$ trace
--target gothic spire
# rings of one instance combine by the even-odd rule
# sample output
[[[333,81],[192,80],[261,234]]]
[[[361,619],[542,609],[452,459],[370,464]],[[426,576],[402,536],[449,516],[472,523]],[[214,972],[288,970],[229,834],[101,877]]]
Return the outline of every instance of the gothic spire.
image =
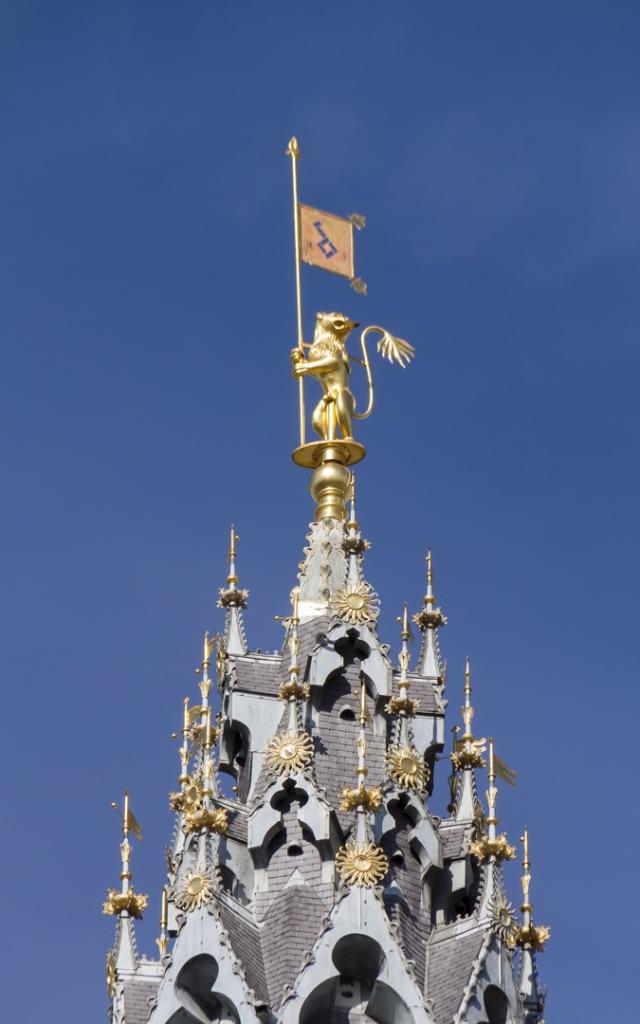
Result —
[[[438,629],[447,624],[447,619],[441,608],[437,606],[434,591],[434,580],[432,564],[432,553],[429,548],[426,556],[427,572],[427,586],[422,609],[413,616],[413,620],[419,628],[423,635],[418,667],[420,674],[429,678],[443,686],[445,681],[446,667],[441,660],[438,639]]]
[[[280,698],[288,709],[286,726],[278,730],[268,743],[265,750],[265,759],[268,767],[275,775],[292,775],[304,770],[310,764],[313,754],[313,741],[307,732],[301,728],[301,709],[309,698],[309,686],[299,679],[300,670],[298,662],[299,652],[299,588],[295,587],[291,593],[292,613],[287,622],[287,644],[289,649],[290,659],[288,678],[281,683],[279,690]]]
[[[470,845],[470,852],[483,861],[491,860],[492,862],[515,858],[516,854],[515,848],[508,843],[505,833],[497,834],[498,819],[496,815],[496,806],[498,791],[496,784],[496,771],[494,745],[493,736],[488,739],[489,748],[488,777],[489,786],[486,795],[489,813],[486,818],[487,831]]]
[[[215,762],[213,755],[213,747],[218,738],[219,729],[211,724],[211,708],[208,704],[189,706],[189,698],[184,698],[183,705],[182,741],[179,752],[181,768],[179,779],[180,791],[170,794],[170,807],[181,815],[181,828],[184,835],[202,830],[223,834],[227,828],[228,820],[226,808],[217,806],[215,802],[220,795]]]
[[[148,904],[148,895],[134,892],[132,885],[132,874],[130,865],[131,853],[130,833],[140,840],[142,837],[141,829],[131,809],[128,791],[124,791],[122,818],[122,840],[120,844],[121,867],[120,878],[120,889],[109,888],[103,907],[103,913],[118,917],[119,921],[116,936],[116,946],[113,958],[113,967],[116,972],[122,970],[133,970],[136,964],[135,941],[132,919],[141,918],[144,910]],[[117,810],[117,805],[113,802],[112,807]]]
[[[367,745],[365,730],[369,719],[366,700],[367,695],[364,675],[360,676],[360,706],[359,721],[360,727],[356,746],[358,757],[355,788],[343,787],[340,806],[343,811],[355,811],[355,825],[352,837],[338,852],[336,859],[336,868],[346,884],[370,888],[380,883],[388,871],[388,860],[382,849],[374,843],[369,816],[380,809],[382,801],[382,795],[379,787],[367,787],[365,781],[368,773],[366,765]]]
[[[468,820],[476,818],[481,814],[481,805],[477,795],[475,776],[475,768],[484,767],[483,753],[487,742],[483,739],[475,740],[472,730],[472,722],[475,711],[471,703],[471,668],[470,659],[467,655],[465,667],[464,702],[461,710],[464,727],[463,735],[455,740],[451,759],[455,785],[454,815],[457,820]]]
[[[401,626],[401,650],[399,656],[399,666],[398,695],[392,695],[385,708],[386,712],[396,716],[392,733],[393,741],[386,752],[386,766],[388,776],[400,789],[423,791],[428,778],[428,769],[413,743],[412,723],[419,703],[408,696],[409,687],[408,670],[410,662],[409,642],[411,635],[409,623],[407,603],[405,601],[402,616],[397,619]]]
[[[239,538],[232,523],[230,530],[230,546],[228,556],[228,573],[226,581],[227,586],[219,588],[218,607],[226,608],[225,633],[225,648],[227,653],[233,655],[243,655],[247,653],[247,645],[242,612],[247,607],[249,591],[238,587],[239,580],[236,568],[236,546]]]
[[[362,565],[362,560],[364,553],[370,546],[369,542],[362,537],[356,513],[356,487],[355,476],[352,471],[351,476],[348,519],[345,525],[345,533],[343,546],[347,559],[347,570],[346,574],[347,586],[352,588],[363,582]]]
[[[515,942],[521,949],[521,955],[518,982],[518,986],[525,1009],[527,1024],[539,1024],[544,1007],[544,994],[539,985],[536,963],[536,953],[544,951],[544,946],[550,935],[550,927],[543,925],[534,926],[532,912],[533,908],[530,897],[531,869],[529,857],[529,831],[525,827],[521,840],[523,847],[523,873],[521,878],[522,894],[523,899],[521,909],[523,915],[522,924],[515,927],[514,934]]]

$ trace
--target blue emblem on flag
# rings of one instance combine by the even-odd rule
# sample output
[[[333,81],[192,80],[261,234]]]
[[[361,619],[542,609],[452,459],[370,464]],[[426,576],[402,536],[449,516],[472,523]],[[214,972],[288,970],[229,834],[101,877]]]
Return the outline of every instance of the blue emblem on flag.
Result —
[[[321,220],[315,221],[313,226],[321,237],[321,241],[316,244],[327,260],[331,259],[338,251],[336,247],[323,230]]]

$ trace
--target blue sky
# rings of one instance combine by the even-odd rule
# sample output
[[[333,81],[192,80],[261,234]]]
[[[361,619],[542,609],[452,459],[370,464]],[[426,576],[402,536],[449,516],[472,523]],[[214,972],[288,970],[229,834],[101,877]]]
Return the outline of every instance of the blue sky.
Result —
[[[292,132],[301,140],[301,198],[338,213],[364,212],[369,226],[358,238],[358,271],[370,284],[367,299],[321,271],[303,271],[307,334],[316,308],[337,308],[364,322],[380,322],[417,345],[416,362],[404,372],[377,364],[377,412],[360,430],[369,453],[359,472],[359,512],[372,546],[366,571],[383,598],[381,633],[397,649],[396,616],[405,597],[416,610],[424,590],[424,550],[433,546],[439,597],[450,619],[441,639],[449,664],[450,726],[457,720],[465,654],[472,655],[477,732],[495,735],[500,754],[519,772],[519,788],[500,795],[499,814],[513,840],[526,822],[531,830],[535,916],[553,929],[540,969],[549,988],[548,1021],[635,1021],[633,887],[638,839],[636,755],[638,590],[638,349],[640,234],[639,12],[636,4],[244,3],[69,3],[5,2],[0,15],[2,372],[2,486],[5,835],[4,844],[5,1016],[63,1022],[105,1019],[104,956],[114,929],[99,913],[103,890],[118,879],[117,821],[108,805],[128,785],[146,837],[133,853],[136,884],[152,894],[152,907],[138,931],[140,949],[152,953],[170,818],[165,794],[175,785],[178,763],[171,739],[185,693],[194,697],[202,631],[221,626],[215,591],[224,578],[228,522],[238,525],[241,583],[251,589],[247,626],[251,646],[270,649],[281,641],[273,616],[286,609],[311,512],[307,475],[289,462],[297,434],[296,393],[287,358],[295,339],[289,168],[283,152]],[[517,901],[519,870],[511,867],[507,884]]]

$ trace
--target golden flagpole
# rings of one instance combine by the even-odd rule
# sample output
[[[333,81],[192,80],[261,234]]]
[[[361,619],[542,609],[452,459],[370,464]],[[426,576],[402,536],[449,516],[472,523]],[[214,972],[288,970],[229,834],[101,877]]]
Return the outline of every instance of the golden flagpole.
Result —
[[[302,309],[300,252],[297,162],[300,156],[300,150],[295,136],[290,139],[286,152],[291,158],[292,170],[294,237],[295,278],[296,286],[297,316],[297,342],[300,353],[304,352]],[[300,429],[300,445],[305,445],[305,415],[304,382],[303,377],[299,376],[299,407]]]

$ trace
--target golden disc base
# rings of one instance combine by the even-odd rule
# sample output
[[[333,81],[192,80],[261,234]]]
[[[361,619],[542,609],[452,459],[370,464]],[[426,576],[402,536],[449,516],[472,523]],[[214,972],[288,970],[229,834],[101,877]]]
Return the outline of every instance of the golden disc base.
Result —
[[[346,519],[346,501],[351,475],[347,467],[362,460],[366,453],[364,447],[357,442],[338,439],[332,441],[320,441],[306,444],[296,449],[291,456],[297,465],[313,469],[310,488],[312,496],[316,502],[314,521],[318,522],[327,518]]]
[[[293,451],[292,456],[293,462],[302,467],[314,469],[326,461],[339,461],[344,465],[352,465],[362,460],[367,452],[364,446],[352,440],[337,439],[332,441],[315,441],[302,445]]]

